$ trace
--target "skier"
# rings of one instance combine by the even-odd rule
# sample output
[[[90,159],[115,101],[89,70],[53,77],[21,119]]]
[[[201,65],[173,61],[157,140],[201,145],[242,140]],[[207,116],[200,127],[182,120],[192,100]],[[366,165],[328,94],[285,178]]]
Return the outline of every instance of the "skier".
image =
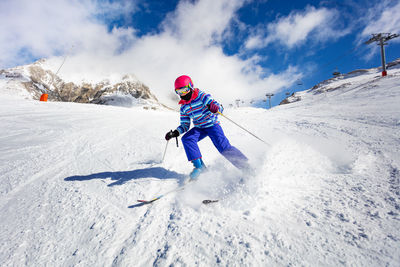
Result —
[[[179,102],[180,106],[180,120],[181,124],[173,132],[172,130],[164,136],[167,141],[180,135],[186,132],[186,134],[181,138],[188,160],[192,162],[194,166],[193,170],[190,174],[190,179],[195,179],[206,169],[202,159],[202,156],[197,143],[207,136],[211,139],[214,145],[220,153],[236,167],[242,170],[250,169],[247,157],[235,147],[230,144],[221,127],[217,116],[218,112],[223,112],[223,106],[212,99],[210,95],[198,89],[193,87],[193,82],[189,76],[183,75],[175,79],[175,92],[180,96],[181,100]],[[189,130],[192,118],[194,127]]]

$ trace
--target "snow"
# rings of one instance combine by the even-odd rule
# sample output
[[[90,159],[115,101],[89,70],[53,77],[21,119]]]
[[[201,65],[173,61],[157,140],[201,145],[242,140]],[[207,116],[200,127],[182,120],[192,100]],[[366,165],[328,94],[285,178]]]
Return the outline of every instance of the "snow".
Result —
[[[225,119],[219,118],[230,141],[248,156],[256,170],[255,175],[243,174],[232,166],[218,153],[209,140],[202,140],[200,147],[209,170],[198,182],[189,184],[185,190],[170,195],[150,205],[139,205],[136,199],[149,199],[179,186],[191,169],[181,144],[177,148],[174,140],[169,142],[164,162],[160,162],[166,145],[164,133],[178,125],[179,117],[176,112],[84,104],[52,102],[40,102],[8,95],[4,82],[0,86],[0,266],[146,266],[193,265],[206,266],[226,265],[275,266],[335,266],[339,265],[364,266],[400,266],[400,158],[399,154],[400,136],[400,69],[392,69],[384,79],[376,72],[330,82],[329,87],[338,89],[321,94],[303,93],[301,101],[267,110],[252,108],[227,109],[224,114],[272,145],[267,146]],[[207,199],[221,199],[218,203],[203,206],[200,201]]]
[[[5,75],[0,75],[0,80],[1,96],[5,96],[8,98],[16,98],[18,99],[23,98],[28,99],[32,99],[33,96],[21,85],[21,82],[26,82],[26,78],[25,77],[17,78],[6,78]]]

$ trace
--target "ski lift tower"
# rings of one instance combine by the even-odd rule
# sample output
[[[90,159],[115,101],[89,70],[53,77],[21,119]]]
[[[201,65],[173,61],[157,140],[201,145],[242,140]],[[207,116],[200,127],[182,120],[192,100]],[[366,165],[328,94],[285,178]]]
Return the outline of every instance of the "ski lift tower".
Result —
[[[267,93],[266,95],[269,100],[269,107],[271,110],[271,97],[275,95],[271,93]]]
[[[400,36],[399,34],[383,33],[380,33],[376,34],[371,34],[374,36],[364,43],[366,44],[369,44],[375,42],[377,42],[379,46],[380,44],[381,50],[382,70],[382,76],[386,76],[387,75],[385,58],[385,54],[384,45],[387,45],[387,41],[388,41],[391,39],[396,38]]]
[[[235,102],[236,102],[236,106],[239,107],[240,103],[240,99],[236,99]]]

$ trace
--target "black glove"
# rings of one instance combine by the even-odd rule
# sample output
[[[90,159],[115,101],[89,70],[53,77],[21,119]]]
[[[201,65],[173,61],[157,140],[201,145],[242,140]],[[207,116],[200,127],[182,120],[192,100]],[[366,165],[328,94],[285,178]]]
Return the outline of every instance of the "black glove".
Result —
[[[215,113],[216,113],[220,110],[219,109],[218,105],[217,105],[213,103],[212,103],[208,105],[207,106],[210,111],[210,112]]]
[[[165,136],[165,138],[167,141],[171,139],[172,138],[178,137],[180,134],[178,130],[174,130],[173,132],[172,130],[168,132]]]

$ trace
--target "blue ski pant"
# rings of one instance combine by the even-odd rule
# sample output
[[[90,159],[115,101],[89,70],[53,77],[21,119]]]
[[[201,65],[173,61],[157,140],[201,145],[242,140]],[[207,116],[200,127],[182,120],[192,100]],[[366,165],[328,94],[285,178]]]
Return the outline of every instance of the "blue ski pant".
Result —
[[[235,147],[230,144],[223,131],[220,125],[216,124],[214,126],[206,128],[199,128],[195,127],[188,131],[181,139],[188,159],[190,161],[197,159],[202,157],[200,150],[198,146],[198,142],[208,136],[212,141],[214,145],[220,153],[236,167],[240,169],[245,169],[248,165],[247,161],[248,161],[247,157],[239,150]]]

